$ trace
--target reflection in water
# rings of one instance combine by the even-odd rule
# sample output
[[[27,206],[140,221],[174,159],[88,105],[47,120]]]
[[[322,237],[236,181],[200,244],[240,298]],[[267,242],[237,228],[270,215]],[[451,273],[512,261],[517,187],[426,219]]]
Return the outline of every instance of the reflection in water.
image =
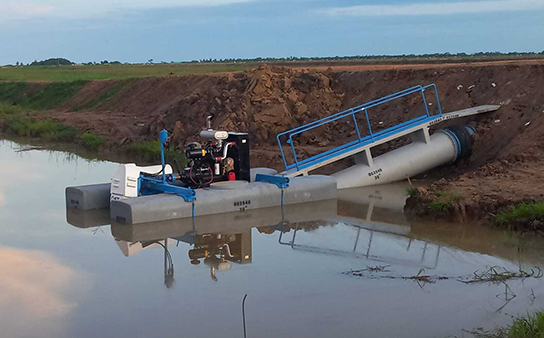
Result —
[[[7,143],[0,142],[0,173],[9,162],[12,175],[0,175],[0,189],[6,196],[6,204],[0,208],[0,247],[27,248],[11,256],[26,257],[20,260],[0,256],[0,323],[3,337],[143,337],[241,337],[243,333],[240,304],[245,294],[249,294],[246,305],[248,336],[277,337],[431,337],[462,336],[462,329],[489,328],[510,323],[510,315],[521,315],[544,307],[544,280],[530,279],[508,283],[516,297],[505,305],[511,294],[499,296],[505,287],[485,284],[466,285],[455,281],[440,281],[421,289],[413,282],[384,278],[377,279],[350,277],[341,272],[376,266],[375,260],[386,261],[391,275],[410,276],[417,274],[421,266],[434,269],[426,274],[442,276],[459,276],[487,270],[487,266],[499,266],[514,271],[521,265],[542,265],[544,244],[536,239],[534,244],[505,232],[474,226],[412,221],[402,213],[407,187],[378,187],[340,192],[339,202],[307,205],[214,216],[192,220],[133,226],[110,224],[108,213],[67,213],[66,217],[76,228],[66,226],[62,219],[65,213],[64,188],[69,185],[80,185],[108,181],[118,165],[111,163],[88,163],[82,160],[66,161],[62,154],[33,151],[14,153]],[[280,236],[282,242],[300,245],[294,248],[277,243]],[[301,246],[319,248],[313,251],[301,250]]]
[[[242,264],[251,263],[251,231],[235,234],[195,234],[191,236],[185,236],[179,239],[193,246],[189,253],[189,257],[192,265],[199,265],[202,258],[206,265],[210,267],[211,278],[215,281],[217,281],[216,271],[228,271],[231,267],[230,261]]]
[[[168,246],[173,244],[176,242],[170,239],[160,240],[129,242],[121,240],[116,239],[117,244],[125,256],[128,257],[133,256],[146,249],[160,248],[164,248],[164,276],[165,280],[164,282],[167,287],[172,287],[174,283],[174,267],[172,258],[170,253],[168,250]]]
[[[60,334],[63,326],[59,325],[69,313],[78,305],[74,302],[69,300],[64,297],[66,290],[75,285],[80,286],[84,278],[77,272],[72,269],[62,265],[50,254],[40,251],[23,250],[12,248],[0,247],[0,309],[0,327],[2,327],[2,337],[20,337],[55,336]],[[24,321],[20,316],[24,314]]]
[[[357,225],[346,225],[338,224],[337,228],[344,227],[352,228],[356,233],[355,239],[351,239],[349,235],[346,238],[336,239],[345,248],[332,248],[334,245],[333,240],[327,242],[322,245],[310,244],[296,244],[298,230],[305,229],[297,224],[292,232],[292,237],[287,241],[283,239],[284,232],[281,232],[279,239],[279,244],[290,246],[292,249],[324,254],[356,258],[362,258],[366,260],[383,263],[398,264],[406,266],[416,266],[431,269],[435,269],[437,265],[441,247],[425,241],[424,242],[403,237],[402,235],[387,234],[376,231],[371,225],[368,229],[358,221]],[[405,250],[388,250],[393,242],[400,246],[404,246]],[[346,234],[350,234],[350,229],[342,231]],[[365,243],[362,242],[364,237]]]
[[[174,279],[174,264],[170,250],[182,243],[189,244],[188,257],[192,265],[198,265],[202,262],[209,267],[212,280],[218,281],[218,272],[230,270],[232,263],[241,264],[247,264],[252,263],[252,228],[258,228],[261,233],[273,233],[278,229],[285,228],[293,220],[299,222],[317,222],[322,219],[332,218],[336,216],[337,205],[336,201],[332,200],[293,206],[288,206],[246,211],[242,213],[231,213],[227,214],[202,216],[194,219],[186,219],[131,225],[116,223],[112,224],[111,229],[113,235],[126,257],[132,256],[144,249],[156,247],[162,247],[164,251],[164,267],[165,286],[172,287]],[[102,225],[107,221],[102,211],[67,211],[68,222],[75,226],[83,228]]]
[[[446,250],[446,264],[452,264],[451,260],[476,262],[482,258],[474,253],[502,256],[512,261],[529,262],[529,257],[520,257],[517,247],[499,246],[501,233],[484,228],[469,227],[474,234],[466,238],[452,225],[410,222],[402,212],[407,195],[408,184],[399,183],[394,185],[352,189],[340,191],[338,201],[329,201],[227,214],[203,216],[196,218],[134,225],[112,224],[111,232],[127,258],[147,248],[162,248],[164,252],[164,269],[165,285],[172,287],[174,278],[174,263],[170,251],[182,243],[189,245],[188,258],[193,266],[202,263],[210,268],[211,279],[218,281],[218,272],[231,269],[232,263],[245,264],[252,262],[252,228],[257,228],[261,234],[277,234],[279,244],[295,250],[382,263],[393,264],[404,267],[415,267],[433,270],[440,264],[440,254]],[[69,223],[82,228],[106,224],[109,222],[107,213],[69,210],[67,216]],[[487,240],[479,240],[478,232],[484,232]]]

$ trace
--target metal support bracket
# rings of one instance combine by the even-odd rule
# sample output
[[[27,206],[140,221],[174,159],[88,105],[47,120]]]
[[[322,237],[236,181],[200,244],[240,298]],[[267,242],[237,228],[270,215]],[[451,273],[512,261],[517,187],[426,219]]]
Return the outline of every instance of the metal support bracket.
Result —
[[[423,126],[422,129],[419,130],[411,134],[412,143],[413,142],[422,142],[428,144],[430,143],[430,137],[429,130],[427,126]]]
[[[160,180],[147,177],[140,177],[140,191],[144,194],[148,195],[161,193],[165,193],[177,195],[183,198],[187,202],[193,202],[196,198],[196,193],[194,189],[188,188],[172,185],[168,183],[164,183]]]
[[[257,182],[265,182],[269,183],[274,184],[279,188],[285,188],[289,187],[289,185],[290,179],[287,177],[262,174],[257,174],[255,180]]]
[[[370,147],[362,152],[358,153],[354,155],[355,163],[358,164],[362,163],[370,167],[371,167],[375,164],[373,164],[373,159],[372,157]]]

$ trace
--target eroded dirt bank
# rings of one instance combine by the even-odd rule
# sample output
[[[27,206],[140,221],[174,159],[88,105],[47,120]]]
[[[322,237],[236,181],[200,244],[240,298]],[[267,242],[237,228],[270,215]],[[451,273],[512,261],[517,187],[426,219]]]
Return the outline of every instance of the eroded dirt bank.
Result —
[[[110,145],[119,146],[135,141],[155,139],[159,130],[165,128],[173,131],[176,143],[180,146],[196,138],[208,115],[214,115],[214,127],[229,130],[248,132],[251,138],[253,166],[270,166],[278,168],[282,166],[275,139],[277,133],[359,104],[415,85],[436,83],[444,112],[485,104],[501,104],[502,108],[497,112],[475,118],[449,123],[469,123],[476,128],[472,156],[453,166],[440,168],[429,174],[434,178],[444,178],[424,190],[425,194],[440,190],[451,190],[463,197],[453,216],[465,220],[484,219],[506,205],[521,201],[543,200],[544,164],[542,157],[544,149],[544,63],[509,62],[496,64],[461,65],[438,67],[401,67],[396,69],[376,70],[321,69],[313,70],[263,66],[248,72],[214,75],[175,76],[132,80],[90,82],[82,89],[55,109],[39,116],[89,131],[105,138]],[[340,121],[326,128],[307,133],[297,141],[303,155],[312,153],[352,137],[356,133],[348,121]],[[370,113],[372,130],[378,130],[420,115],[422,111],[421,102],[416,96],[375,110]],[[377,154],[407,141],[399,141],[377,149]],[[430,111],[436,110],[436,103],[431,99]]]

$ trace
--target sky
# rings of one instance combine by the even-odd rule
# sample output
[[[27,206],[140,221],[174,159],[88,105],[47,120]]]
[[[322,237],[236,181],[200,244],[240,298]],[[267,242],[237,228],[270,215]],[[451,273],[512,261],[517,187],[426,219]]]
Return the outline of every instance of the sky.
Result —
[[[28,63],[53,57],[63,57],[75,62],[101,61],[144,62],[151,58],[158,62],[183,61],[203,59],[305,56],[382,55],[495,51],[544,51],[544,0],[403,0],[337,0],[333,1],[313,0],[0,0],[0,64]]]

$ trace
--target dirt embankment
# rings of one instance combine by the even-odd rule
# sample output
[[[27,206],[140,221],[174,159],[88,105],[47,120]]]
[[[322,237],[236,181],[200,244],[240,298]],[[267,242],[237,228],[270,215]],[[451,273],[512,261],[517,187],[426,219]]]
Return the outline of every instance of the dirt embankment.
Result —
[[[483,219],[505,205],[524,200],[543,200],[544,164],[542,157],[544,149],[544,64],[537,62],[509,62],[503,63],[422,67],[398,67],[394,69],[353,71],[345,68],[312,70],[262,66],[252,71],[215,75],[174,76],[138,79],[127,82],[119,89],[119,81],[97,81],[88,83],[83,89],[56,109],[43,116],[102,136],[115,146],[135,141],[155,139],[159,129],[166,128],[174,132],[176,142],[181,145],[196,138],[208,115],[214,115],[214,128],[248,132],[252,142],[253,166],[267,165],[279,168],[281,163],[276,143],[277,133],[388,94],[419,84],[436,83],[444,112],[485,104],[499,104],[503,106],[498,112],[462,121],[455,120],[449,124],[470,123],[476,128],[472,157],[452,166],[446,166],[430,173],[432,178],[444,178],[431,186],[426,190],[451,190],[462,196],[457,217],[464,219]],[[353,125],[348,121],[339,121],[330,126],[307,133],[296,141],[302,156],[331,146],[355,135]],[[371,127],[375,131],[401,122],[422,113],[421,102],[416,96],[370,111]],[[408,141],[400,141],[379,148],[377,154]],[[436,110],[436,102],[429,100],[431,110]],[[114,92],[107,100],[96,100]],[[362,115],[361,126],[367,124]]]

